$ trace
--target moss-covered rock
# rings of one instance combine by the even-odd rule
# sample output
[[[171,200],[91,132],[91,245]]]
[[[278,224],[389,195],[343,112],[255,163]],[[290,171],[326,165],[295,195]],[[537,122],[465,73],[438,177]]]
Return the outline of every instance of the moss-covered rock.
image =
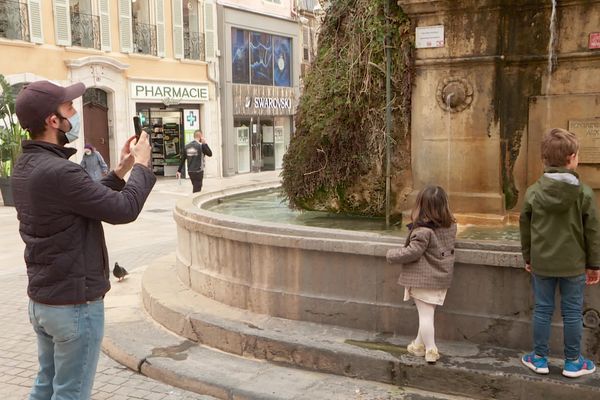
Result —
[[[384,12],[384,0],[335,0],[327,10],[319,35],[319,46],[316,59],[304,79],[304,92],[301,98],[296,119],[296,133],[284,158],[282,176],[284,189],[291,207],[296,208],[365,215],[381,215],[385,213],[385,112],[386,100],[384,39],[386,34],[386,20]],[[392,114],[393,118],[392,145],[392,195],[395,208],[401,208],[402,196],[411,183],[406,172],[410,167],[410,77],[412,73],[412,47],[409,21],[395,2],[391,2],[389,19],[392,45]]]

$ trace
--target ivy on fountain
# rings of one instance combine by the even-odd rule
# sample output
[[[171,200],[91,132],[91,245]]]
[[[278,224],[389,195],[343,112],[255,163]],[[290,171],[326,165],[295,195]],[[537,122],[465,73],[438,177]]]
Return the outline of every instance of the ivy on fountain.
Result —
[[[284,157],[282,174],[284,191],[292,208],[316,210],[373,216],[385,214],[385,113],[386,99],[384,38],[386,33],[386,22],[384,12],[384,0],[334,0],[328,8],[319,32],[319,46],[316,58],[304,79],[304,88],[296,118],[296,132]],[[402,206],[404,195],[410,191],[410,140],[409,135],[412,62],[412,43],[409,20],[394,1],[390,1],[390,17],[392,52],[392,115],[393,119],[392,144],[392,203],[398,211]]]

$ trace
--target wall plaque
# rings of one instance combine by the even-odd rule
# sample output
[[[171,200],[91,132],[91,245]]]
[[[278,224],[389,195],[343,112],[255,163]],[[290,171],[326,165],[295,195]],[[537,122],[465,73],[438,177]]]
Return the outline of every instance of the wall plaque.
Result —
[[[600,32],[592,32],[594,33],[590,33],[589,37],[588,48],[591,49],[600,49]]]
[[[568,130],[577,135],[580,144],[579,157],[579,162],[583,164],[593,164],[600,163],[600,119],[583,119],[579,120],[569,120]]]
[[[415,36],[415,48],[433,48],[444,47],[445,42],[444,31],[444,25],[437,25],[435,26],[428,26],[416,27]]]

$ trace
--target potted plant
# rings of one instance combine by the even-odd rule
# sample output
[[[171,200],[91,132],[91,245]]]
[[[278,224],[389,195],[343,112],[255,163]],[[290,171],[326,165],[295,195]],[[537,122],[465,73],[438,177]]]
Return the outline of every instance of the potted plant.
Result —
[[[21,141],[27,137],[26,131],[20,126],[14,114],[15,110],[15,99],[10,85],[2,74],[0,74],[0,87],[2,94],[0,101],[0,188],[3,200],[5,206],[14,206],[10,178],[12,174],[12,170],[21,151]]]

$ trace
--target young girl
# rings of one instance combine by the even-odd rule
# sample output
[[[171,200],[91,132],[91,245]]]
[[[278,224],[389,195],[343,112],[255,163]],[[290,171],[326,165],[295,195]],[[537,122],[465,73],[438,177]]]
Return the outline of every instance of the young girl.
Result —
[[[417,356],[425,356],[426,362],[435,363],[440,357],[434,338],[434,313],[436,305],[443,305],[444,300],[452,279],[454,259],[454,248],[457,229],[454,219],[449,209],[447,196],[442,187],[429,185],[422,189],[417,196],[416,202],[411,214],[412,223],[408,226],[410,231],[404,246],[398,249],[392,249],[387,252],[387,262],[403,264],[398,283],[405,287],[404,302],[412,297],[416,305],[419,317],[419,328],[416,338],[407,347],[408,352]]]

